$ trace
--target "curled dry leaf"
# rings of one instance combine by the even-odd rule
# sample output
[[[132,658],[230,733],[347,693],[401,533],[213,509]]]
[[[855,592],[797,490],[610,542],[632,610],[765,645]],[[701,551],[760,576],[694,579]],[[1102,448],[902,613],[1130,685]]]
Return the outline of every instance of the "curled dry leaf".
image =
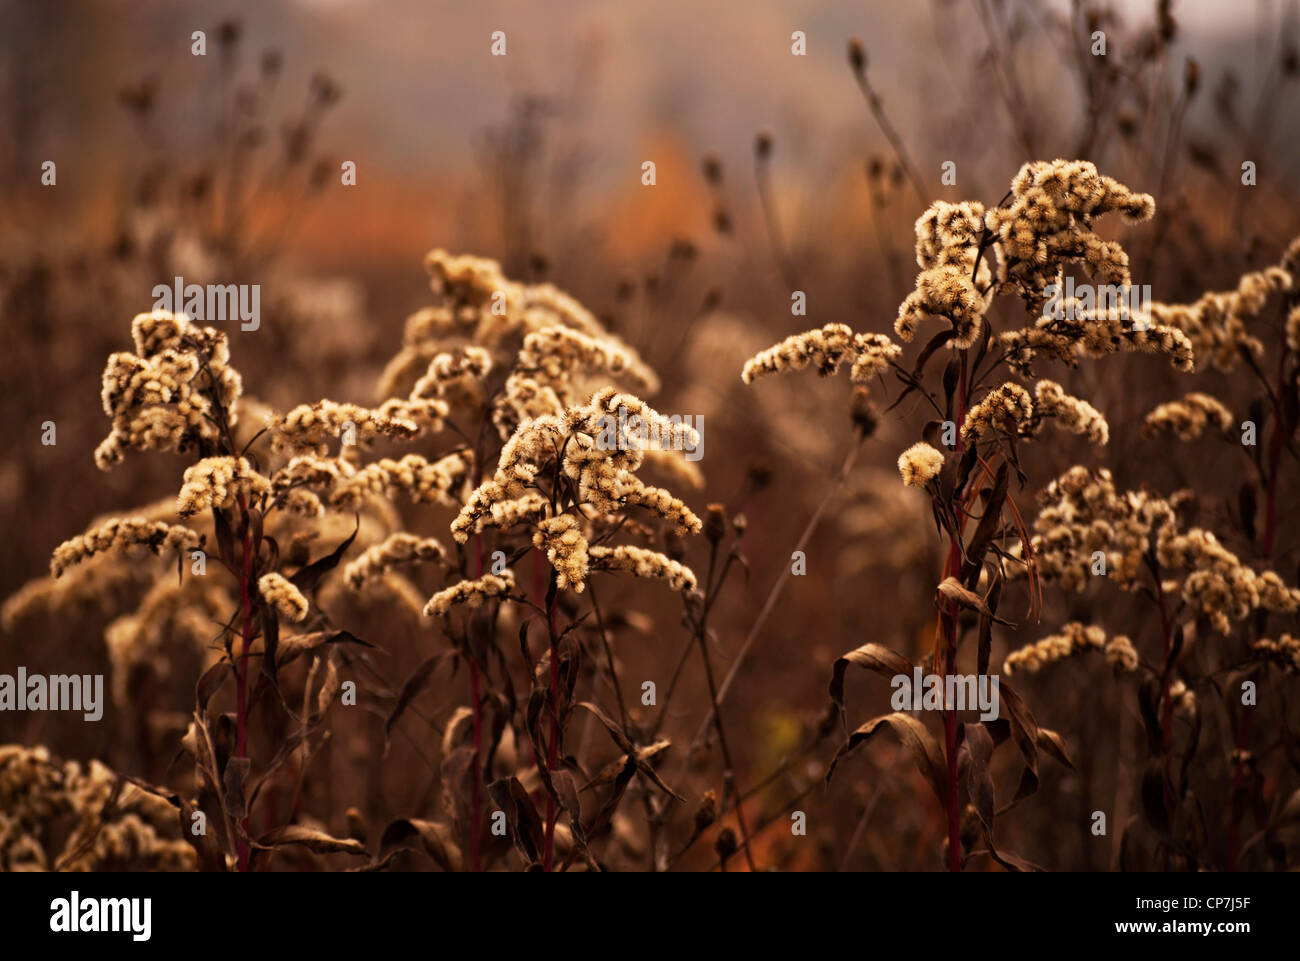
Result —
[[[393,727],[415,698],[427,685],[438,665],[453,655],[451,651],[441,651],[426,659],[405,682],[398,696],[396,703],[386,719],[384,728],[386,744],[391,738]]]
[[[315,829],[300,825],[287,825],[270,831],[257,840],[259,846],[270,848],[296,845],[305,847],[317,854],[345,853],[355,855],[364,855],[368,853],[364,845],[357,840],[337,838]]]
[[[913,675],[913,665],[909,659],[887,647],[869,642],[843,655],[834,662],[829,690],[831,699],[839,710],[842,720],[846,712],[843,690],[846,670],[851,665],[857,665],[872,671],[888,679],[898,675],[904,675],[910,679]]]
[[[627,757],[632,758],[644,775],[663,791],[677,801],[684,803],[685,799],[666,784],[662,780],[646,758],[637,750],[619,725],[597,706],[589,702],[580,702],[577,706],[582,707],[593,713],[598,718]]]
[[[440,822],[417,819],[399,819],[392,822],[385,828],[379,843],[379,855],[381,859],[391,854],[394,848],[410,847],[413,841],[418,841],[421,849],[445,871],[458,873],[465,871],[465,862],[452,830],[448,825]]]
[[[840,759],[884,728],[891,728],[911,754],[918,768],[941,802],[946,802],[948,780],[942,751],[937,741],[919,720],[907,714],[896,712],[872,719],[855,730],[833,758],[825,776],[828,784]]]
[[[991,610],[980,595],[962,586],[956,577],[949,576],[939,585],[937,590],[939,597],[948,602],[973,611],[999,624],[1006,626],[1014,626],[1008,621],[999,617]]]

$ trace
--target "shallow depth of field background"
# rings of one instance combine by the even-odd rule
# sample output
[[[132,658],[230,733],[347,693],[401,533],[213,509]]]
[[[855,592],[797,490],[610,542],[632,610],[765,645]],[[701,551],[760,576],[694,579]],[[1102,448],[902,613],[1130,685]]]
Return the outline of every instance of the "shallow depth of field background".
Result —
[[[746,516],[748,572],[733,579],[715,615],[718,659],[728,667],[850,444],[848,383],[802,374],[740,384],[743,360],[789,333],[835,321],[886,333],[915,275],[912,222],[922,212],[864,104],[844,56],[849,36],[863,38],[871,80],[935,199],[997,201],[1024,160],[1079,156],[1158,201],[1155,222],[1122,230],[1137,282],[1165,301],[1188,300],[1272,262],[1300,227],[1300,77],[1286,73],[1286,45],[1295,42],[1294,4],[1176,2],[1176,35],[1148,76],[1163,77],[1173,99],[1089,106],[1067,27],[1074,3],[992,2],[998,61],[972,1],[824,4],[762,0],[619,2],[21,2],[0,4],[0,409],[6,436],[0,466],[0,597],[46,571],[50,550],[97,515],[175,493],[183,465],[161,455],[131,455],[114,473],[98,473],[90,455],[108,426],[98,401],[104,357],[128,346],[130,317],[151,308],[155,283],[261,283],[262,330],[227,330],[247,392],[279,407],[325,398],[369,403],[380,366],[399,348],[403,318],[430,300],[420,259],[432,247],[495,257],[515,279],[547,278],[573,294],[639,350],[665,380],[656,409],[704,417],[706,491],[691,499],[698,513],[715,500]],[[724,709],[743,785],[754,784],[801,744],[824,712],[832,660],[869,639],[918,656],[931,645],[941,547],[922,494],[901,488],[893,463],[927,417],[909,406],[886,420],[808,547],[808,574],[788,583]],[[1041,791],[998,824],[1002,845],[1055,868],[1108,869],[1116,860],[1114,841],[1087,834],[1091,810],[1132,811],[1133,698],[1097,663],[1080,660],[1021,684],[1039,720],[1065,737],[1078,771],[1045,764]],[[794,869],[931,869],[941,864],[942,811],[894,743],[872,743],[802,802],[810,833],[798,839],[778,825],[755,842],[766,860]],[[1075,462],[1109,466],[1120,487],[1197,487],[1210,519],[1240,481],[1239,452],[1139,436],[1141,414],[1188,389],[1235,395],[1213,372],[1182,380],[1154,358],[1124,355],[1074,372],[1045,369],[1109,416],[1113,439],[1102,453],[1060,433],[1031,452],[1027,465],[1042,480]],[[0,715],[0,743],[46,744],[60,757],[101,758],[115,768],[166,783],[176,744],[165,717],[192,704],[191,679],[179,678],[131,717],[113,709],[95,726],[55,714]],[[433,775],[402,741],[376,763],[373,716],[338,734],[314,817],[340,833],[349,806],[377,826],[437,804]],[[0,636],[0,670],[106,671],[101,622],[29,624]],[[649,618],[620,642],[629,692],[643,677],[665,683],[685,640],[676,600],[637,584],[618,600]],[[1048,592],[1041,622],[995,633],[994,662],[1072,618],[1122,621],[1129,598]],[[829,741],[755,801],[755,821],[817,778],[834,745]],[[355,630],[391,651],[397,678],[437,647],[438,637],[391,636],[372,622]],[[1155,21],[1155,3],[1111,3],[1110,43],[1132,49]],[[665,731],[688,741],[705,716],[703,677],[692,667]],[[1286,487],[1277,569],[1296,583],[1295,482]],[[775,239],[759,201],[753,140],[769,130]],[[849,695],[859,720],[888,708],[879,678],[850,675]],[[232,143],[228,122],[253,93],[262,138]],[[342,96],[294,133],[320,73]],[[425,695],[430,716],[465,702],[464,674]],[[1188,56],[1199,63],[1199,83],[1169,148]],[[1021,99],[1013,110],[997,92],[1010,62]],[[489,56],[491,31],[507,32],[508,56]],[[1240,186],[1241,161],[1257,162],[1259,185]],[[339,185],[339,163],[357,163],[357,187]],[[190,55],[190,33],[207,31],[208,56]],[[790,316],[794,288],[807,292],[808,316]],[[807,32],[808,56],[791,56],[791,31]],[[44,160],[57,162],[57,188],[39,185]],[[1002,613],[1023,623],[1024,596],[1012,595]],[[57,446],[38,443],[44,420],[57,422]],[[656,161],[657,186],[640,185],[642,161]],[[705,180],[703,158],[721,161],[721,184]],[[940,164],[956,162],[956,187],[940,185]],[[262,59],[273,50],[283,63],[269,80]],[[693,802],[717,771],[686,786]],[[704,845],[689,866],[707,868],[714,858]],[[239,25],[222,45],[222,21]],[[701,538],[687,560],[703,563]]]

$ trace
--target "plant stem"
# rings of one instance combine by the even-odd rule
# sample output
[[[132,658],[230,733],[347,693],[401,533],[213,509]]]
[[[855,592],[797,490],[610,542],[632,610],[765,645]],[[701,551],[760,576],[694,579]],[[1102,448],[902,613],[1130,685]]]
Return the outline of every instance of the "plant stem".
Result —
[[[248,656],[252,641],[253,630],[251,584],[253,540],[250,520],[244,495],[240,494],[238,500],[241,519],[242,537],[242,559],[240,584],[241,606],[241,648],[236,667],[236,697],[237,701],[235,758],[242,759],[248,756],[247,745],[248,708],[247,683]],[[249,850],[247,842],[241,838],[237,840],[237,867],[240,872],[249,871]],[[240,827],[247,832],[247,816]]]
[[[718,689],[717,704],[721,704],[725,699],[748,654],[755,643],[783,588],[792,573],[792,564],[786,563],[768,595],[741,648]],[[845,458],[833,484],[814,512],[795,546],[796,551],[806,550],[807,545],[823,514],[849,476],[861,448],[861,434],[855,436],[854,443]],[[709,714],[701,724],[684,756],[689,757],[702,743],[715,716],[713,707]]]
[[[961,868],[960,822],[957,753],[957,722],[955,708],[946,705],[943,717],[944,723],[948,786],[947,813],[948,839],[948,864],[950,872],[959,872]],[[944,576],[960,577],[962,552],[961,541],[964,522],[964,512],[961,501],[961,490],[956,490],[953,496],[955,526],[951,539]],[[944,691],[951,689],[948,680],[955,667],[958,642],[958,610],[955,601],[950,601],[946,607],[951,627],[946,639],[946,649],[943,659]],[[956,423],[957,429],[955,448],[958,456],[962,453],[961,427],[964,422],[968,398],[967,367],[967,355],[964,349],[960,354],[960,370],[957,397]]]
[[[472,617],[469,622],[470,638],[469,653],[472,706],[473,756],[471,770],[471,815],[470,872],[479,872],[481,843],[480,833],[482,776],[481,771],[482,742],[481,675],[473,634],[475,621]],[[476,577],[483,577],[484,561],[483,539],[481,534],[476,537]]]
[[[1261,559],[1270,559],[1274,548],[1277,524],[1276,499],[1280,470],[1280,458],[1290,426],[1281,399],[1286,388],[1286,369],[1287,351],[1284,343],[1279,355],[1276,389],[1273,393],[1275,403],[1273,431],[1270,439],[1269,462],[1265,500],[1265,515],[1259,554]],[[1239,867],[1240,843],[1241,794],[1245,786],[1247,772],[1244,759],[1250,743],[1251,711],[1245,710],[1238,714],[1234,741],[1238,756],[1234,757],[1227,860],[1227,870],[1234,873]]]
[[[559,681],[556,615],[557,584],[553,568],[550,575],[550,588],[547,595],[547,603],[550,649],[550,693],[551,705],[550,734],[547,752],[547,776],[554,770],[558,760],[559,721],[558,714]],[[548,790],[547,797],[545,829],[544,870],[548,872],[552,871],[556,817],[555,798]]]
[[[902,170],[909,181],[922,207],[928,206],[925,187],[921,178],[906,151],[901,138],[888,119],[880,99],[868,81],[865,68],[854,71],[859,87],[873,116],[894,153]]]
[[[718,692],[707,644],[707,609],[704,609],[698,621],[695,633],[704,665],[712,709],[712,715],[724,763],[724,799],[728,790],[733,799],[747,864],[751,872],[757,871],[750,844],[750,838],[744,815],[742,798],[735,778],[735,769],[720,712]],[[716,563],[717,547],[716,543],[711,546],[709,568],[705,586],[712,584]]]
[[[470,862],[470,869],[473,873],[480,870],[480,832],[481,774],[480,770],[482,743],[481,698],[481,679],[477,659],[471,654],[470,665],[471,689],[473,701],[473,745],[474,755],[472,768]]]

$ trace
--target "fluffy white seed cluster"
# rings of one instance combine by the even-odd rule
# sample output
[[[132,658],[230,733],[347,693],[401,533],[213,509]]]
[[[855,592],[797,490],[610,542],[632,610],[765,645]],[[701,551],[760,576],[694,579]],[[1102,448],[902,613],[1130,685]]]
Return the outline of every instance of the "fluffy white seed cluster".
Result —
[[[165,550],[191,549],[199,546],[203,540],[199,534],[187,527],[158,521],[150,521],[143,517],[113,518],[61,544],[53,551],[50,565],[51,575],[57,579],[68,568],[84,561],[97,554],[112,550],[122,550],[134,547],[144,547],[159,555]]]
[[[218,456],[205,458],[186,469],[177,501],[177,513],[184,518],[209,509],[226,509],[234,506],[241,495],[251,501],[271,491],[271,481],[254,470],[247,458],[241,457]]]
[[[292,622],[299,623],[305,619],[309,611],[309,604],[307,599],[293,583],[277,572],[269,572],[258,579],[258,590],[260,595],[279,615]]]
[[[243,390],[239,373],[229,366],[229,352],[225,335],[214,329],[193,325],[184,314],[161,312],[137,315],[131,323],[135,352],[120,352],[110,355],[103,374],[102,399],[104,411],[113,420],[109,433],[95,451],[95,463],[104,471],[119,463],[127,449],[185,452],[203,443],[215,443],[221,435],[221,423],[231,427],[237,422],[237,402]]]
[[[962,439],[969,442],[996,432],[1018,437],[1023,429],[1027,429],[1033,419],[1034,409],[1029,392],[1023,387],[1012,382],[1007,382],[990,392],[969,410],[961,428]]]
[[[1196,367],[1193,346],[1187,335],[1173,325],[1148,323],[1144,326],[1135,324],[1132,318],[1113,316],[1110,311],[1085,308],[1077,300],[1065,299],[1061,317],[1039,316],[1032,326],[1005,331],[999,336],[1008,366],[1022,376],[1030,376],[1039,356],[1076,368],[1080,357],[1096,358],[1120,352],[1137,352],[1165,355],[1177,371],[1190,372]]]
[[[343,445],[368,444],[380,436],[395,439],[411,439],[425,428],[435,431],[441,428],[441,419],[448,412],[445,402],[432,399],[405,401],[388,401],[376,411],[354,404],[322,400],[316,403],[300,405],[272,421],[273,442],[277,450],[326,454],[331,441],[337,440]]]
[[[1108,579],[1124,588],[1136,588],[1143,573],[1143,562],[1158,531],[1175,528],[1175,509],[1191,495],[1183,491],[1165,499],[1143,491],[1117,492],[1110,470],[1075,466],[1051,482],[1040,494],[1040,510],[1035,520],[1032,546],[1039,574],[1046,580],[1058,582],[1065,591],[1080,591],[1086,586],[1096,563],[1095,556],[1099,551]]]
[[[962,427],[963,440],[974,441],[996,433],[1011,437],[1031,437],[1037,435],[1046,421],[1050,420],[1063,429],[1086,436],[1090,442],[1101,445],[1109,441],[1109,427],[1103,415],[1087,402],[1067,394],[1057,382],[1043,379],[1036,384],[1033,399],[1025,388],[1013,382],[1007,382],[989,393],[968,412]]]
[[[645,484],[633,473],[641,466],[652,435],[658,435],[660,448],[691,449],[700,441],[694,428],[668,420],[635,396],[607,387],[593,395],[588,404],[568,409],[563,417],[546,415],[523,423],[504,445],[494,476],[473,491],[451,527],[454,537],[463,544],[473,532],[535,513],[536,502],[528,496],[537,483],[551,483],[557,471],[574,483],[580,503],[604,513],[622,512],[637,505],[671,523],[678,534],[699,533],[702,522],[683,501],[662,489]],[[630,426],[637,417],[646,430],[638,432]]]
[[[951,345],[960,350],[974,345],[994,295],[988,258],[980,254],[986,213],[983,205],[976,202],[952,203],[936,202],[916,222],[916,260],[922,269],[916,280],[915,288],[901,303],[895,325],[895,333],[907,343],[913,340],[921,322],[930,316],[948,320],[952,331]]]
[[[1118,673],[1135,671],[1140,660],[1129,638],[1124,635],[1115,635],[1108,640],[1104,628],[1073,621],[1064,625],[1060,631],[1013,652],[1004,660],[1003,673],[1009,677],[1021,670],[1036,673],[1047,665],[1087,652],[1103,652],[1107,661]]]
[[[1257,609],[1290,614],[1300,610],[1300,590],[1288,587],[1274,571],[1256,572],[1220,543],[1212,532],[1195,527],[1181,533],[1169,527],[1161,531],[1157,541],[1157,557],[1162,567],[1175,571],[1188,571],[1181,584],[1181,594],[1192,610],[1202,616],[1221,634],[1230,634],[1232,621],[1242,621]]]
[[[631,545],[623,545],[615,547],[592,546],[589,550],[591,569],[629,573],[637,577],[665,579],[676,590],[693,591],[697,585],[696,575],[687,567],[659,552]]]
[[[464,580],[434,594],[425,605],[424,612],[425,616],[436,616],[447,615],[456,607],[462,605],[472,608],[479,607],[488,600],[507,595],[514,589],[515,583],[513,572],[506,570],[501,575],[489,574],[474,580]]]
[[[1051,418],[1060,427],[1073,433],[1083,435],[1093,444],[1106,445],[1109,439],[1109,427],[1104,417],[1095,407],[1083,400],[1066,394],[1060,384],[1050,380],[1040,380],[1035,387],[1035,413],[1040,418]]]
[[[0,870],[15,872],[63,870],[73,872],[122,869],[160,871],[193,871],[197,860],[194,848],[176,836],[176,811],[164,800],[125,781],[100,761],[56,761],[45,746],[0,745]]]
[[[436,354],[429,363],[424,375],[417,381],[410,394],[410,398],[439,397],[464,403],[478,400],[482,395],[481,382],[493,368],[492,355],[482,347],[469,345],[450,352]]]
[[[493,398],[491,416],[504,440],[524,421],[547,414],[558,415],[590,394],[593,374],[602,372],[647,393],[657,389],[659,380],[633,349],[611,333],[574,298],[550,284],[524,284],[506,279],[498,262],[481,257],[454,255],[438,248],[424,259],[439,303],[408,317],[402,350],[389,362],[380,380],[380,397],[436,395],[454,404],[477,403],[491,392]],[[489,391],[484,379],[493,368],[510,369],[503,390]]]
[[[534,546],[544,550],[548,561],[555,570],[558,589],[570,589],[577,593],[583,592],[589,564],[589,546],[578,519],[571,514],[562,514],[541,520],[535,528],[532,539]]]
[[[1201,392],[1190,392],[1180,400],[1160,404],[1147,415],[1144,421],[1143,434],[1149,436],[1161,431],[1171,432],[1180,439],[1185,441],[1200,438],[1209,427],[1225,433],[1230,429],[1233,421],[1232,414],[1224,404],[1211,395]]]
[[[1144,491],[1116,492],[1109,471],[1075,467],[1052,482],[1041,495],[1042,507],[1036,520],[1033,547],[1041,577],[1060,582],[1066,590],[1083,590],[1100,552],[1107,578],[1130,590],[1150,581],[1143,561],[1153,553],[1162,575],[1161,591],[1178,593],[1194,614],[1205,619],[1219,634],[1229,634],[1233,622],[1240,622],[1258,609],[1287,614],[1300,611],[1300,589],[1287,586],[1275,571],[1256,571],[1221,544],[1212,532],[1200,528],[1180,529],[1178,509],[1191,495],[1184,491],[1165,499]]]
[[[395,567],[422,562],[442,562],[447,555],[440,541],[434,538],[424,538],[405,532],[399,532],[391,535],[379,544],[373,545],[344,568],[344,581],[355,590],[361,589],[366,582],[381,576]]]
[[[805,369],[812,363],[820,376],[833,375],[846,361],[851,364],[850,376],[854,383],[865,383],[887,370],[901,354],[901,348],[882,334],[866,333],[855,334],[846,324],[832,323],[820,328],[789,336],[780,343],[762,351],[747,361],[742,370],[742,380],[748,385],[759,377],[770,374]]]
[[[911,446],[898,457],[898,469],[904,484],[912,487],[923,488],[939,474],[944,464],[944,453],[923,441]]]
[[[1116,212],[1131,224],[1149,219],[1154,213],[1154,200],[1150,195],[1135,192],[1115,179],[1101,174],[1091,162],[1057,159],[1050,162],[1026,162],[1012,181],[1010,202],[988,211],[983,224],[996,240],[999,257],[998,281],[1024,299],[1030,314],[1040,314],[1046,288],[1069,262],[1083,263],[1098,283],[1128,285],[1130,280],[1127,254],[1118,243],[1104,241],[1091,230],[1096,217]]]
[[[1252,644],[1252,650],[1260,657],[1278,664],[1288,674],[1300,674],[1300,638],[1289,634],[1284,634],[1276,640],[1261,638]]]
[[[419,455],[406,455],[400,459],[383,458],[368,465],[334,485],[330,498],[331,505],[346,510],[356,510],[371,497],[388,498],[401,491],[417,503],[441,503],[449,506],[458,503],[457,496],[472,467],[472,455],[466,451],[451,454],[432,462]]]
[[[1264,313],[1274,295],[1294,294],[1297,288],[1292,250],[1298,246],[1294,241],[1280,264],[1243,274],[1235,291],[1207,292],[1192,304],[1169,304],[1157,302],[1150,305],[1151,318],[1157,323],[1177,330],[1186,336],[1197,358],[1203,358],[1219,370],[1233,371],[1247,354],[1257,360],[1264,355],[1264,345],[1249,329]]]

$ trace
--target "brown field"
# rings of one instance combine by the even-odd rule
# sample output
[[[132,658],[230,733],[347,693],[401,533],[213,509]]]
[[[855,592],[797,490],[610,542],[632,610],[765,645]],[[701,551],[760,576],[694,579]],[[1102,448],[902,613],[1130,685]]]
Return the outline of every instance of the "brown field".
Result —
[[[0,870],[401,871],[1282,871],[1300,868],[1300,20],[1295,2],[1263,3],[1227,18],[1213,3],[956,0],[848,5],[796,16],[778,4],[516,4],[83,2],[56,6],[0,0],[0,401],[8,435],[0,476]],[[900,696],[899,679],[919,676],[997,695],[985,705]],[[57,710],[55,675],[102,681],[98,705]]]

